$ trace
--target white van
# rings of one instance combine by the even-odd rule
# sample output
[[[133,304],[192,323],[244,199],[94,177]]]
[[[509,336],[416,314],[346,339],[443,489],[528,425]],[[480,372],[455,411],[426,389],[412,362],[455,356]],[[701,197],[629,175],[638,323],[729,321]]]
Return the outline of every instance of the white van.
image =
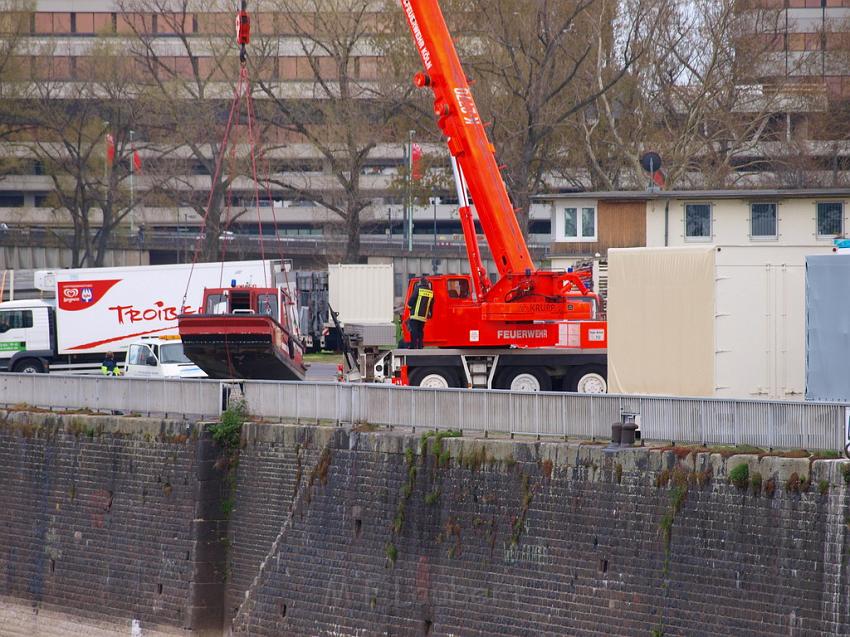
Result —
[[[184,355],[182,342],[178,336],[172,337],[164,336],[162,337],[144,337],[129,346],[124,366],[124,375],[131,377],[168,378],[204,378],[208,375]]]

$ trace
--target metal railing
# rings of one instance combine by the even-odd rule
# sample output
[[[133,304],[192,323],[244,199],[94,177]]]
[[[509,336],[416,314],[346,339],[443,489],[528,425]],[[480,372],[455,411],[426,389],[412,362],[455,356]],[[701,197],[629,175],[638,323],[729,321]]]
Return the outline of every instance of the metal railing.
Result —
[[[829,403],[607,395],[528,393],[492,390],[431,389],[372,384],[309,383],[260,381],[244,381],[238,383],[252,415],[274,421],[341,424],[366,422],[374,424],[427,429],[456,429],[469,432],[535,435],[542,438],[609,438],[612,424],[627,414],[635,415],[644,439],[715,445],[750,445],[762,448],[843,449],[845,444],[845,417],[849,404]],[[85,409],[206,418],[216,418],[221,414],[222,394],[237,381],[134,379],[59,374],[41,375],[0,374],[0,401],[8,406],[17,404],[56,409]]]
[[[636,416],[645,439],[691,443],[746,445],[768,448],[844,449],[845,405],[836,403],[813,403],[724,399],[542,393],[527,393],[493,390],[429,389],[378,385],[349,385],[334,383],[279,383],[253,381],[244,383],[244,395],[252,414],[272,419],[325,422],[367,422],[371,424],[555,437],[609,438],[612,425],[627,414]]]
[[[206,418],[218,418],[221,412],[222,385],[220,381],[200,380],[169,380],[59,374],[25,374],[3,373],[0,377],[0,403],[7,407],[22,406],[60,410],[86,409],[101,412],[120,412],[124,414],[164,415],[169,417]]]

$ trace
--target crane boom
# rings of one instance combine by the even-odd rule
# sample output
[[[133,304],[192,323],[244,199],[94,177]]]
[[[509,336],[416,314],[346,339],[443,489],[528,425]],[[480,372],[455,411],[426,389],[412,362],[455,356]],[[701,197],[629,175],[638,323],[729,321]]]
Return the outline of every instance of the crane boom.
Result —
[[[417,74],[415,81],[419,87],[431,86],[435,96],[434,109],[439,127],[448,139],[449,152],[456,158],[466,180],[477,214],[500,276],[527,273],[535,268],[494,155],[494,148],[487,136],[443,15],[437,0],[400,0],[426,74]]]

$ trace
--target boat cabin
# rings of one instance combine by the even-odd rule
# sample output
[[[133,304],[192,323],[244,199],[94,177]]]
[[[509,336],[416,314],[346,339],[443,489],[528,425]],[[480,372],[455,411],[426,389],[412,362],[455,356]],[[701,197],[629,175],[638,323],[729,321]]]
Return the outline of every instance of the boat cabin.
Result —
[[[286,300],[278,288],[244,287],[218,288],[206,288],[204,296],[203,313],[215,315],[236,314],[252,314],[269,316],[281,324],[280,316],[285,316],[285,308]]]

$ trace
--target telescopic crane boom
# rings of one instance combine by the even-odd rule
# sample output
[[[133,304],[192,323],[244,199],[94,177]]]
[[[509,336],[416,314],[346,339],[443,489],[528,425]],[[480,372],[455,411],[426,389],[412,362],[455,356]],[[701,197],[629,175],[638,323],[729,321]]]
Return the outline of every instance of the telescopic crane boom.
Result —
[[[488,139],[465,75],[437,0],[400,0],[425,70],[413,79],[418,87],[431,87],[435,95],[434,110],[438,125],[447,138],[450,154],[457,160],[470,192],[483,230],[500,275],[511,273],[526,273],[535,269],[494,155],[494,148]]]

